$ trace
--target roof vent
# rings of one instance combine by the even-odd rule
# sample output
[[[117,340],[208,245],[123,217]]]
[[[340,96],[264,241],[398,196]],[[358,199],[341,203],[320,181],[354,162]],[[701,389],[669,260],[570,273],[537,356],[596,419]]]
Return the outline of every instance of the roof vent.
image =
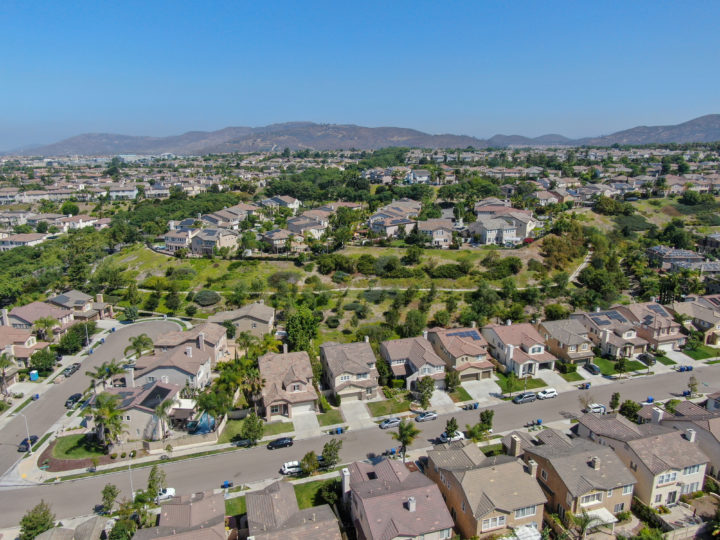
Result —
[[[595,456],[594,455],[591,459],[591,465],[594,470],[599,470],[600,466],[600,461],[599,457]]]
[[[412,496],[408,498],[407,505],[409,511],[411,512],[415,512],[416,510],[416,501],[415,497],[412,497]]]

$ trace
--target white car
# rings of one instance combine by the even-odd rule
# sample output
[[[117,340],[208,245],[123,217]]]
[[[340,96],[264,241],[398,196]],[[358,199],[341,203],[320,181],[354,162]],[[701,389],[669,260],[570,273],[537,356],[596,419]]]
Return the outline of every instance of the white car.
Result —
[[[585,411],[589,413],[604,414],[606,413],[606,408],[604,405],[597,403],[590,403]]]
[[[465,438],[464,434],[460,431],[455,431],[455,432],[450,438],[446,432],[443,432],[440,437],[441,442],[443,443],[459,441],[464,440]]]
[[[296,475],[302,473],[302,468],[299,461],[291,461],[283,464],[280,472],[284,475]]]
[[[541,399],[539,400],[554,398],[558,396],[558,393],[556,389],[552,388],[547,388],[538,392],[537,393],[537,399]]]
[[[157,501],[167,500],[172,498],[176,496],[176,492],[174,488],[171,488],[167,487],[169,488],[165,488],[161,489],[158,493],[158,495],[156,498]]]

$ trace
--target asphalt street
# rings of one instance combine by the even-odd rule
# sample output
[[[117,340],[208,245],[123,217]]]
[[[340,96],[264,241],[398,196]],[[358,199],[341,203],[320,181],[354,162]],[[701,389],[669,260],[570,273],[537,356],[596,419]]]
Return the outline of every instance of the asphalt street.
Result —
[[[333,436],[326,435],[318,438],[298,441],[293,447],[269,451],[264,446],[163,465],[170,486],[175,488],[179,494],[220,487],[221,481],[230,480],[237,484],[254,482],[274,477],[280,478],[279,470],[283,462],[299,459],[310,450],[320,452],[324,443]],[[622,398],[643,401],[651,394],[656,400],[676,397],[686,389],[690,374],[671,373],[664,375],[637,378],[596,387],[586,391],[577,390],[560,394],[557,398],[517,406],[508,402],[495,406],[494,429],[497,433],[521,427],[531,420],[541,419],[546,423],[581,415],[580,394],[589,392],[594,401],[607,404],[613,392],[620,392]],[[42,499],[49,503],[59,519],[90,513],[99,502],[102,488],[106,483],[113,483],[120,488],[122,498],[130,495],[130,472],[124,471],[106,475],[51,485],[11,488],[0,491],[2,510],[0,514],[0,527],[15,526],[26,511]],[[351,431],[339,436],[343,441],[341,456],[343,462],[365,459],[396,445],[388,431],[371,428],[363,430]],[[422,433],[411,448],[418,449],[430,446],[443,430],[448,414],[435,421],[417,424]],[[715,366],[697,367],[693,372],[700,383],[700,391],[705,393],[720,389],[720,369]],[[478,411],[459,411],[454,414],[462,428],[478,421]],[[134,490],[145,488],[149,468],[132,471]]]
[[[64,405],[70,395],[87,390],[91,381],[85,372],[93,369],[105,361],[122,359],[130,338],[145,333],[153,339],[166,332],[179,330],[179,325],[173,321],[152,320],[125,326],[118,324],[116,332],[108,334],[104,344],[98,347],[92,355],[83,357],[81,369],[59,384],[52,384],[48,390],[43,393],[38,401],[32,402],[20,412],[26,416],[30,434],[42,437],[66,412]],[[26,425],[23,416],[19,414],[11,418],[0,430],[0,471],[6,472],[24,455],[17,451],[18,444],[26,437]]]

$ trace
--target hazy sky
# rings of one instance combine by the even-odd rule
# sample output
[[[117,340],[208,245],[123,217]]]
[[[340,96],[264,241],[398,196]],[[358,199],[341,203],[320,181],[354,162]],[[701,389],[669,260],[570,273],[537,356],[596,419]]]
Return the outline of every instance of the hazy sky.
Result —
[[[186,131],[303,120],[328,123],[411,127],[434,133],[456,133],[486,137],[497,133],[535,136],[554,132],[573,137],[604,134],[641,124],[669,124],[720,111],[720,34],[717,30],[720,2],[660,1],[436,1],[212,1],[61,1],[4,0],[0,1],[0,150],[53,141],[87,131],[162,136]]]

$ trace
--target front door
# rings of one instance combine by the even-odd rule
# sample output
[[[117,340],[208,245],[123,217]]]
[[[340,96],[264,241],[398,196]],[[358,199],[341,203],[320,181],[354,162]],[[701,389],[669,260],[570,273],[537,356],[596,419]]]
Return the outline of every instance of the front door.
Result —
[[[668,505],[673,504],[676,502],[677,491],[673,491],[669,493],[668,494],[667,499],[667,503]]]

